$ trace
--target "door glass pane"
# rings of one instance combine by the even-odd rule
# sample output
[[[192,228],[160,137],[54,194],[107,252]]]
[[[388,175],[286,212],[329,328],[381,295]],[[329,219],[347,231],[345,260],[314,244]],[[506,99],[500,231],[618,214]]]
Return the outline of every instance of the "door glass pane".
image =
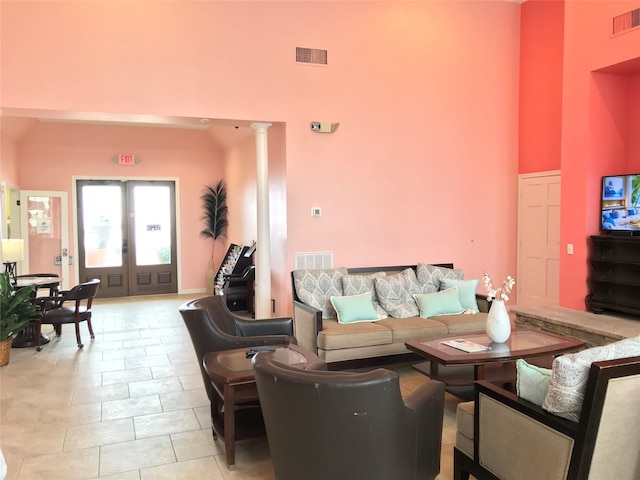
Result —
[[[28,196],[27,200],[29,261],[29,273],[51,273],[61,276],[61,252],[62,248],[61,229],[61,199],[57,197],[40,196]]]
[[[82,189],[82,199],[84,234],[85,268],[112,267],[122,266],[122,200],[121,187],[117,185],[84,185]]]
[[[166,186],[135,186],[133,192],[135,227],[135,250],[136,265],[148,265],[171,264],[171,221],[170,188]]]

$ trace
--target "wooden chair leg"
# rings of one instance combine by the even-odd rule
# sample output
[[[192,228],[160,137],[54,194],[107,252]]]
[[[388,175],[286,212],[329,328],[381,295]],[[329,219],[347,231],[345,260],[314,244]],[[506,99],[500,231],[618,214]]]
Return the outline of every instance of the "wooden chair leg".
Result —
[[[54,330],[56,334],[57,340],[60,340],[61,336],[61,324],[54,324]]]
[[[78,348],[82,349],[84,345],[82,344],[81,340],[79,324],[79,321],[76,321],[75,324],[76,336]]]
[[[91,320],[90,316],[87,320],[87,324],[89,331],[91,340],[93,340],[95,339],[94,332],[92,326]]]

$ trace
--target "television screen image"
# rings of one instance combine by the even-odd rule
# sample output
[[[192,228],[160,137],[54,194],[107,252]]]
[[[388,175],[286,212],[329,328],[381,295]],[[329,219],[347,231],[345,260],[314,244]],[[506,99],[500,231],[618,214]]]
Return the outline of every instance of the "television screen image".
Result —
[[[640,234],[640,174],[632,174],[628,175],[604,176],[602,182],[601,219],[600,230],[604,232],[624,232],[627,234]]]

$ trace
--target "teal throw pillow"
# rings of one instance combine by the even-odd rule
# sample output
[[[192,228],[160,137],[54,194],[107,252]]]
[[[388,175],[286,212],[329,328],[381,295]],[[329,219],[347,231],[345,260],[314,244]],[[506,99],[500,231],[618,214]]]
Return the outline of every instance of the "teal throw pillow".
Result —
[[[331,302],[337,313],[338,323],[352,323],[368,321],[375,321],[379,319],[378,315],[375,310],[371,298],[371,292],[358,295],[346,296],[331,296]]]
[[[541,406],[547,394],[551,377],[551,369],[548,369],[529,364],[523,359],[516,360],[517,377],[516,388],[518,396],[539,406]]]
[[[449,289],[456,286],[458,290],[459,300],[463,308],[478,313],[479,309],[476,298],[476,294],[478,282],[478,279],[464,280],[444,279],[440,279],[440,287],[442,290]]]
[[[414,298],[419,308],[421,317],[426,318],[443,315],[458,314],[462,313],[464,309],[459,300],[457,287],[432,293],[418,294],[414,294]]]

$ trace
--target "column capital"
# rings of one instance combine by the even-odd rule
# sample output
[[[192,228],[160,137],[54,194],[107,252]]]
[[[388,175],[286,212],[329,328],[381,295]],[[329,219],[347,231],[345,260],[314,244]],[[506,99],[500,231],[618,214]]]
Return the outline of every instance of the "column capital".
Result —
[[[262,132],[266,132],[267,129],[272,126],[272,123],[266,122],[255,122],[251,124],[251,126],[255,131],[259,133]]]

